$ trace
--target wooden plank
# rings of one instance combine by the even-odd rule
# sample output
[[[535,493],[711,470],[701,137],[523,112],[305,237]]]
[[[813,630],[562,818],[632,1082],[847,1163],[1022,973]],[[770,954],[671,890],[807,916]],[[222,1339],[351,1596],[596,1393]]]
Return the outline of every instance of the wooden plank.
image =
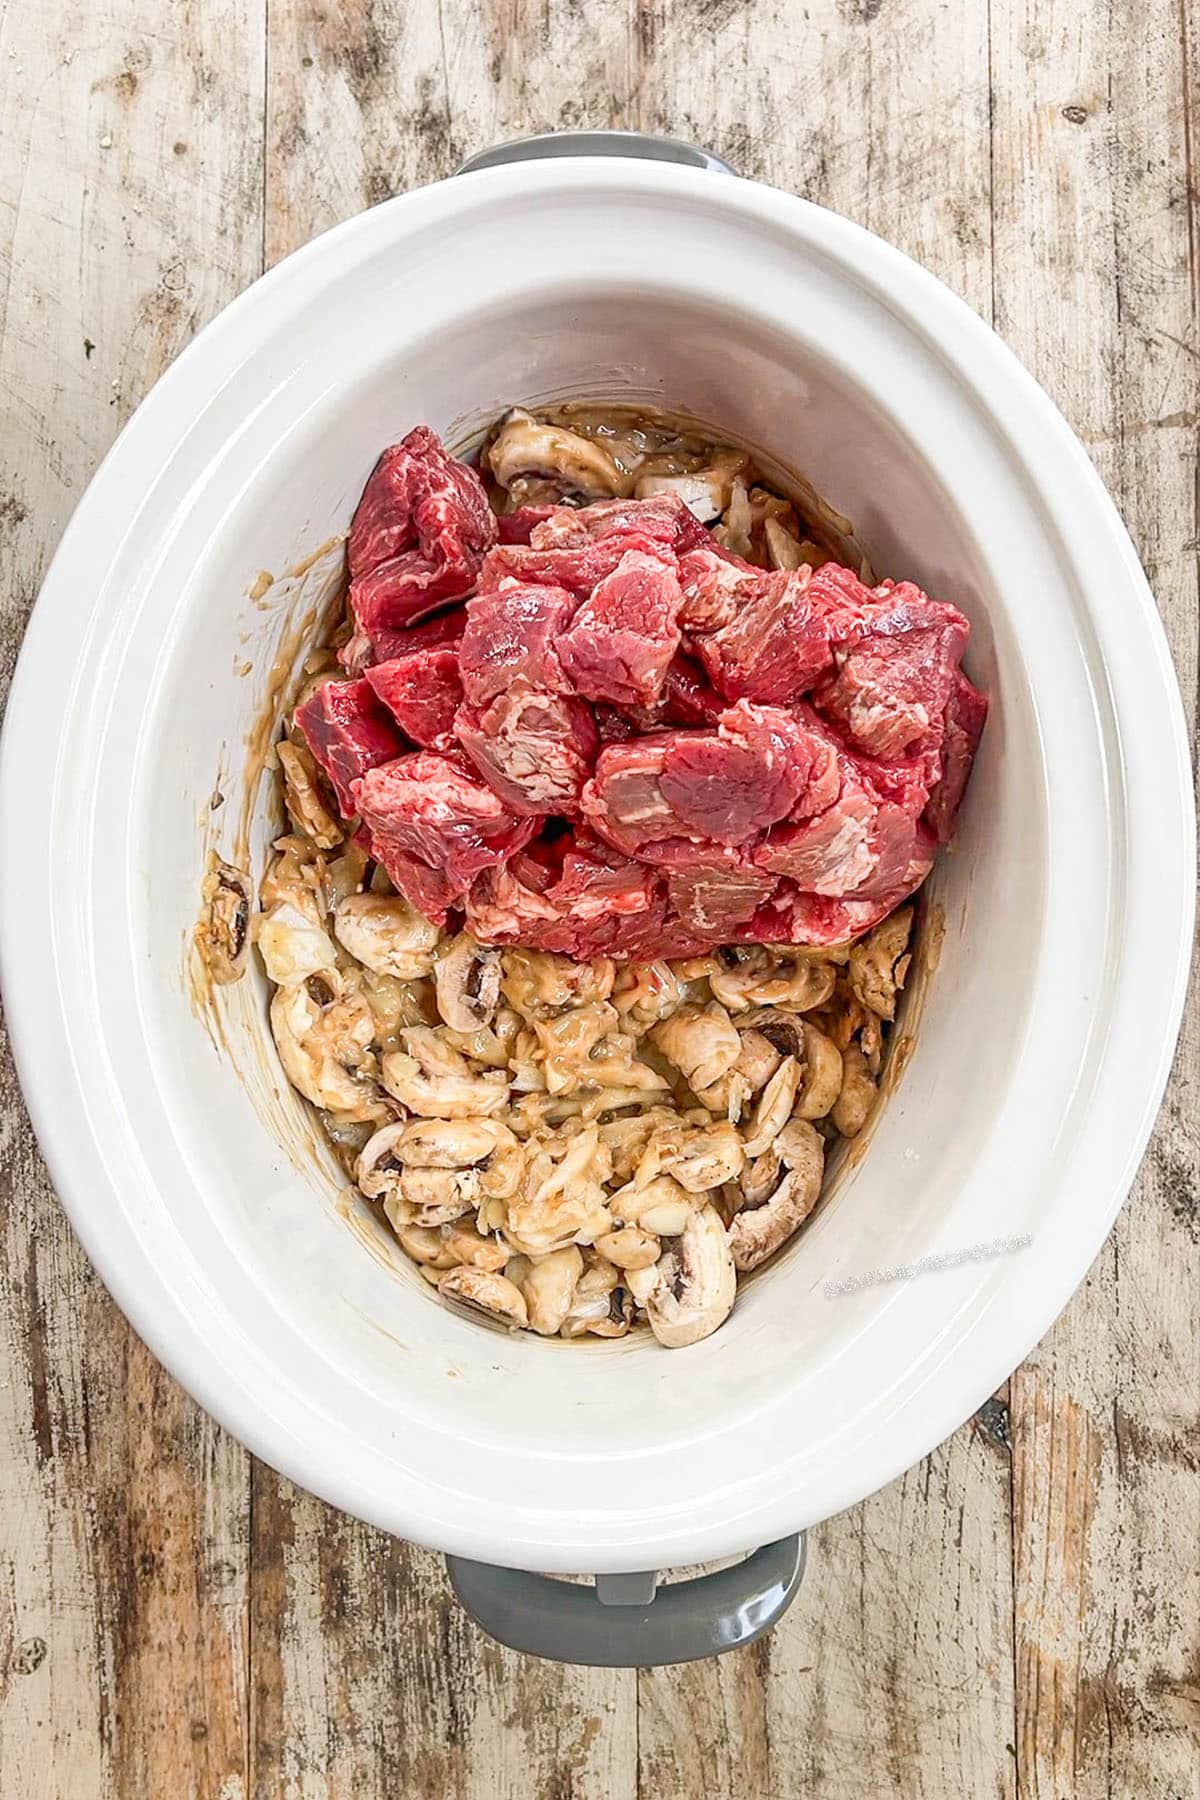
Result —
[[[1005,1796],[1014,1793],[1011,1735],[1013,1714],[1008,1519],[1011,1469],[1004,1404],[992,1401],[977,1423],[960,1431],[923,1464],[852,1512],[829,1522],[814,1534],[811,1586],[797,1608],[798,1616],[770,1647],[769,1734],[775,1775],[773,1793],[813,1792],[833,1800],[856,1800],[864,1793],[938,1800],[950,1795]]]
[[[634,0],[607,0],[584,9],[573,0],[548,0],[534,12],[516,0],[441,0],[439,7],[405,6],[394,0],[327,6],[320,0],[272,0],[269,57],[267,259],[271,263],[316,233],[372,204],[450,173],[466,155],[510,138],[548,129],[619,124],[628,119],[631,77],[630,25]]]
[[[1021,1792],[1035,1797],[1182,1796],[1195,1793],[1200,1715],[1200,1505],[1196,1404],[1200,1375],[1194,1324],[1200,1272],[1196,1187],[1200,1036],[1193,1005],[1164,1112],[1132,1198],[1078,1298],[1013,1382],[1018,1751]],[[1190,713],[1194,718],[1197,597],[1196,436],[1200,391],[1194,180],[1184,96],[1190,88],[1192,156],[1195,144],[1197,77],[1186,9],[1154,0],[1135,9],[1041,1],[993,10],[996,150],[996,289],[999,326],[1065,409],[1118,500],[1142,554],[1171,637]]]
[[[230,1800],[245,1793],[247,1707],[244,1685],[248,1474],[246,1456],[180,1393],[118,1315],[75,1243],[45,1178],[6,1057],[0,1070],[0,1182],[4,1219],[0,1318],[7,1375],[0,1392],[0,1682],[0,1756],[5,1791],[29,1800],[66,1795],[201,1793]],[[166,11],[144,0],[59,5],[10,13],[0,43],[0,277],[4,306],[0,339],[0,647],[7,680],[32,596],[72,505],[125,416],[194,330],[257,271],[260,260],[262,20],[260,0],[228,0]]]
[[[1133,1201],[1077,1302],[1012,1385],[1018,1723],[1011,1725],[1008,1416],[999,1402],[904,1480],[816,1533],[805,1591],[776,1637],[742,1657],[634,1679],[531,1664],[485,1643],[451,1603],[437,1559],[344,1519],[260,1468],[254,1483],[252,1607],[247,1633],[246,1458],[182,1397],[116,1315],[59,1216],[21,1114],[10,1065],[0,1071],[0,1191],[6,1204],[0,1321],[9,1376],[0,1392],[0,1767],[21,1796],[76,1794],[590,1796],[1012,1793],[1016,1756],[1023,1795],[1179,1797],[1194,1791],[1197,1690],[1196,1193],[1200,1036],[1194,1010],[1163,1119]],[[147,0],[59,1],[0,42],[0,279],[7,291],[0,338],[0,673],[6,673],[50,547],[114,428],[193,329],[256,270],[261,232],[272,260],[317,230],[501,137],[558,124],[635,124],[708,142],[744,170],[829,203],[911,250],[986,313],[992,288],[989,160],[995,163],[995,281],[998,324],[1080,428],[1133,526],[1194,703],[1200,326],[1184,66],[1196,152],[1197,50],[1185,10],[1158,0],[1112,19],[1096,2],[992,0],[990,47],[977,10],[928,0],[817,0],[799,16],[774,0],[668,7],[665,0],[550,1],[533,20],[510,0],[444,0],[440,14],[389,0],[272,0],[267,221],[260,194],[261,0],[149,10]],[[988,156],[988,49],[994,74],[995,138]]]
[[[440,1558],[388,1538],[319,1504],[260,1466],[254,1474],[253,1643],[254,1647],[253,1792],[257,1799],[387,1793],[444,1800],[525,1800],[532,1794],[587,1800],[626,1800],[636,1789],[635,1678],[632,1673],[567,1669],[514,1656],[475,1632],[449,1594]],[[390,3],[328,7],[312,0],[271,0],[267,172],[267,260],[275,260],[317,231],[397,191],[450,173],[462,155],[495,141],[561,123],[608,123],[628,85],[628,15],[622,2],[581,10],[562,0],[535,16],[506,0],[445,0],[437,10]]]
[[[528,1800],[529,1795],[569,1795],[574,1800],[616,1800],[633,1792],[632,1677],[564,1668],[511,1654],[474,1629],[449,1591],[440,1558],[366,1527],[259,1468],[254,1491],[254,1800],[356,1794],[405,1796],[407,1800]]]
[[[823,1795],[1007,1795],[1013,1793],[1009,1456],[1002,1434],[986,1438],[968,1426],[916,1471],[814,1534],[806,1583],[792,1613],[768,1642],[738,1657],[640,1677],[641,1791],[656,1796]],[[915,0],[898,9],[819,0],[800,15],[782,6],[704,8],[706,31],[683,40],[671,29],[676,10],[652,0],[641,7],[639,117],[645,128],[689,137],[728,157],[741,172],[789,188],[858,220],[922,260],[987,317],[991,300],[987,34],[983,10]]]

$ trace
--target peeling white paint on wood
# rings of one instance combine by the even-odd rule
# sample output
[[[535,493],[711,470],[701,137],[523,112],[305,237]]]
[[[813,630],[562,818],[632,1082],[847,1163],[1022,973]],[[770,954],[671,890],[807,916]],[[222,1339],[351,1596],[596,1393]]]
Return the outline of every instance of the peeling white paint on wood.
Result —
[[[483,1640],[452,1603],[438,1559],[337,1514],[250,1459],[178,1391],[114,1310],[57,1212],[7,1062],[0,1070],[0,1184],[5,1200],[0,1435],[0,1768],[21,1800],[183,1794],[231,1800],[405,1795],[425,1800],[767,1800],[1038,1795],[1039,1800],[1183,1800],[1194,1791],[1200,1711],[1198,1362],[1200,1027],[1193,1009],[1165,1110],[1135,1193],[1080,1296],[1005,1391],[915,1471],[815,1533],[803,1595],[774,1638],[738,1656],[664,1673],[567,1671],[516,1657]],[[1190,706],[1196,693],[1200,310],[1195,175],[1199,35],[1173,0],[1115,12],[1093,0],[994,0],[988,9],[935,0],[669,0],[517,1],[201,0],[50,0],[0,24],[0,672],[8,675],[37,584],[74,503],[122,420],[194,331],[263,268],[319,230],[505,137],[555,126],[625,125],[693,138],[755,175],[834,207],[902,245],[994,321],[1080,430],[1131,525],[1167,622]]]

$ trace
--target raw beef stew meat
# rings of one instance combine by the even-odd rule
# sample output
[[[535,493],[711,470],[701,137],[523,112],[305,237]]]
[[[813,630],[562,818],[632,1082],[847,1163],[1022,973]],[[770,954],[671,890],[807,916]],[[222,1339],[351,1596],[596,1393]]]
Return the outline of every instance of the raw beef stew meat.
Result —
[[[841,944],[869,929],[919,885],[954,828],[988,705],[959,667],[970,633],[965,616],[906,581],[869,587],[839,564],[768,571],[731,554],[672,493],[582,506],[527,506],[496,520],[476,471],[448,456],[433,432],[420,426],[381,456],[356,510],[349,539],[351,636],[338,655],[354,679],[325,681],[297,710],[296,721],[360,840],[405,897],[439,923],[460,916],[481,941],[523,944],[576,957],[686,957],[728,942]]]
[[[677,619],[683,597],[673,559],[631,549],[578,607],[558,650],[562,666],[575,692],[586,700],[649,706],[659,699],[668,670],[681,641]]]
[[[478,707],[508,690],[517,678],[531,689],[568,695],[572,690],[559,659],[559,646],[577,603],[563,588],[514,583],[504,588],[474,597],[467,605],[467,627],[459,650],[464,692],[470,702]]]
[[[458,656],[452,648],[436,647],[405,654],[368,668],[365,678],[408,738],[421,747],[444,749],[453,745],[454,719],[463,698]]]
[[[449,457],[430,428],[420,425],[382,455],[367,483],[352,522],[349,538],[350,605],[359,631],[368,634],[404,626],[473,591],[484,554],[497,541],[496,522],[480,478],[468,465]]]
[[[296,711],[296,721],[316,760],[329,779],[344,818],[356,812],[353,784],[372,767],[392,761],[405,747],[402,736],[367,680],[351,681],[326,680]]]
[[[401,893],[442,923],[449,907],[462,901],[476,875],[504,860],[532,836],[535,824],[516,817],[487,785],[457,761],[432,752],[418,752],[369,770],[355,785],[356,806],[370,834],[373,852]]]
[[[465,703],[454,722],[458,741],[479,772],[514,812],[538,818],[553,814],[576,815],[581,791],[589,775],[599,741],[592,712],[580,699],[530,689],[521,681],[494,698],[482,709]]]

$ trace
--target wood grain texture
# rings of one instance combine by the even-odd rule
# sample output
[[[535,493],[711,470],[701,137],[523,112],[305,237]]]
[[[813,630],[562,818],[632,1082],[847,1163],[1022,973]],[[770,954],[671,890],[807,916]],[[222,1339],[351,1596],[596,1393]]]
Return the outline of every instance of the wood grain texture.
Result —
[[[5,1204],[0,1302],[0,1763],[4,1796],[462,1800],[757,1800],[1036,1795],[1039,1800],[1190,1800],[1200,1764],[1200,1368],[1194,1322],[1200,1287],[1200,1020],[1193,1006],[1163,1116],[1130,1203],[1079,1297],[1004,1391],[918,1469],[815,1533],[803,1595],[773,1638],[740,1655],[664,1673],[564,1670],[505,1653],[469,1626],[450,1598],[439,1559],[342,1516],[250,1460],[180,1393],[120,1319],[62,1221],[19,1103],[10,1063],[0,1067],[0,1184]],[[831,205],[908,249],[995,323],[1080,431],[1125,514],[1158,594],[1193,719],[1196,705],[1200,291],[1196,175],[1200,128],[1197,27],[1179,0],[992,0],[989,9],[930,0],[548,0],[533,10],[510,0],[187,0],[166,10],[145,0],[53,0],[0,26],[0,673],[7,676],[32,596],[73,503],[127,412],[196,328],[267,263],[364,206],[450,171],[462,155],[502,138],[552,126],[621,124],[694,138],[757,176]]]
[[[1134,1794],[1171,1800],[1196,1793],[1200,1758],[1200,1435],[1197,1428],[1200,1358],[1194,1324],[1200,1272],[1197,1131],[1200,1101],[1197,1025],[1194,1008],[1182,1040],[1163,1116],[1133,1194],[1080,1295],[1012,1383],[1018,1762],[1022,1793],[1044,1800]],[[1194,168],[1189,166],[1196,113],[1195,44],[1188,44],[1187,10],[1038,3],[1003,8],[994,42],[996,299],[998,323],[1079,431],[1126,518],[1159,600],[1193,720],[1196,691],[1197,563],[1196,444],[1200,397]]]
[[[113,1307],[61,1217],[28,1131],[7,1056],[1,1070],[0,1190],[4,1201],[4,1381],[0,1388],[0,1766],[4,1793],[32,1800],[114,1793],[146,1800],[181,1791],[230,1800],[245,1793],[248,1458],[173,1384]],[[10,13],[0,44],[2,331],[0,335],[0,505],[5,678],[47,559],[77,497],[127,414],[198,327],[257,273],[261,265],[262,9],[251,0],[162,8],[143,0]]]

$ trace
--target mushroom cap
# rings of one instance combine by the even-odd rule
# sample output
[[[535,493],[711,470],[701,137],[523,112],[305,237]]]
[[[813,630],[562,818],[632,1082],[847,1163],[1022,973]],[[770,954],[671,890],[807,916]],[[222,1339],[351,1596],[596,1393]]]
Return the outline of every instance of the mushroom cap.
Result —
[[[557,425],[541,421],[520,409],[512,409],[483,457],[497,483],[507,490],[520,479],[535,476],[549,478],[564,496],[573,495],[587,500],[628,496],[632,486],[631,476],[622,471],[602,443]]]
[[[475,938],[465,931],[460,933],[438,958],[433,969],[438,1012],[445,1024],[455,1031],[470,1033],[490,1024],[495,1014],[500,996],[501,965],[499,950],[479,944]]]
[[[655,1338],[667,1348],[685,1347],[710,1335],[723,1323],[733,1306],[736,1289],[736,1270],[725,1226],[714,1206],[706,1206],[691,1217],[683,1232],[659,1261],[660,1279],[644,1305]]]
[[[786,1170],[773,1194],[764,1204],[739,1210],[728,1229],[732,1261],[737,1271],[746,1272],[759,1266],[791,1237],[815,1205],[820,1192],[824,1168],[824,1143],[813,1125],[794,1118],[786,1127],[784,1165]]]

